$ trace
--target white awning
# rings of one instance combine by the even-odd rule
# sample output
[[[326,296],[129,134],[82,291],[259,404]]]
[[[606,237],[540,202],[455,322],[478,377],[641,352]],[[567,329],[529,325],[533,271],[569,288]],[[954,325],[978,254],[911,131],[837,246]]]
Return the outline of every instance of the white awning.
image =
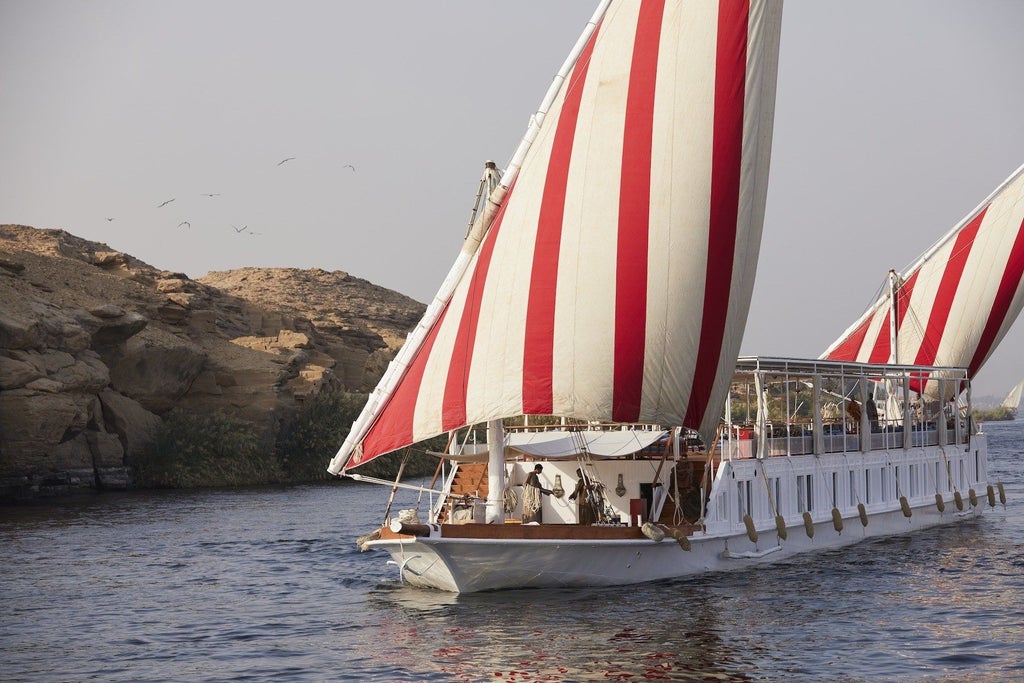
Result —
[[[546,430],[535,432],[514,431],[506,434],[506,447],[509,455],[520,454],[541,459],[575,458],[582,453],[581,446],[585,444],[585,450],[593,458],[611,458],[629,455],[645,449],[668,435],[668,431],[662,430],[569,431],[561,430]],[[485,444],[466,444],[461,454],[431,453],[440,457],[462,461],[487,461],[487,448]]]
[[[625,456],[642,450],[667,435],[667,431],[643,430],[623,430],[621,431],[539,432],[514,432],[508,435],[508,448],[533,457],[551,459],[577,457],[581,452],[581,445],[592,457],[607,458]]]

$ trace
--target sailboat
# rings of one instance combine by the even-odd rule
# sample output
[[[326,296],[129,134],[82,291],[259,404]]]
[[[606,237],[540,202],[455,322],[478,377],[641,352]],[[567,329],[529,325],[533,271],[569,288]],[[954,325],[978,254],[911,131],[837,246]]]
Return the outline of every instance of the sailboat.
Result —
[[[1001,404],[1001,407],[1007,410],[1012,419],[1016,417],[1024,388],[1024,381],[1022,381],[1014,386]]]
[[[822,358],[845,361],[933,364],[966,368],[970,376],[976,376],[1024,307],[1024,166],[1020,167],[965,217],[901,273],[890,269],[886,284],[877,300],[823,353]],[[934,398],[937,385],[924,376],[911,387],[915,393]],[[1016,411],[1023,382],[1012,390],[1003,405]]]
[[[605,0],[601,2],[552,84],[503,173],[489,166],[482,184],[487,196],[441,289],[381,380],[328,469],[361,481],[360,465],[436,436],[449,434],[433,484],[420,487],[395,480],[381,483],[418,489],[427,497],[423,507],[386,513],[381,526],[358,540],[364,549],[387,551],[402,580],[412,585],[457,592],[572,586],[623,585],[742,567],[975,516],[983,509],[977,491],[987,488],[986,439],[967,420],[970,374],[964,367],[820,359],[738,358],[755,274],[766,201],[782,8],[780,1]],[[875,410],[875,391],[888,409]]]

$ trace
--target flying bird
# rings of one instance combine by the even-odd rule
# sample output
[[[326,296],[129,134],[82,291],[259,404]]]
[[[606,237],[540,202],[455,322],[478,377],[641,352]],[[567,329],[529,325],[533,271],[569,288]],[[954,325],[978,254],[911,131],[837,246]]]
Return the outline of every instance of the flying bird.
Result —
[[[160,208],[176,200],[173,198],[168,200],[167,200],[159,204],[157,208]]]
[[[203,193],[202,196],[209,197],[211,198],[214,197],[220,196],[220,193]]]
[[[181,221],[183,222],[179,223],[177,227],[185,226],[189,228],[191,227],[191,225],[189,221]]]
[[[116,219],[112,218],[114,217],[109,217],[105,219],[109,222],[110,222]]]
[[[237,233],[241,233],[246,231],[247,225],[245,225],[240,228],[236,227],[237,226],[232,225],[232,227],[236,232]]]
[[[355,173],[355,169],[356,170],[354,166],[350,164],[346,164],[343,168],[351,168]]]
[[[278,162],[277,166],[279,166],[287,162],[296,158],[297,157],[288,157]]]

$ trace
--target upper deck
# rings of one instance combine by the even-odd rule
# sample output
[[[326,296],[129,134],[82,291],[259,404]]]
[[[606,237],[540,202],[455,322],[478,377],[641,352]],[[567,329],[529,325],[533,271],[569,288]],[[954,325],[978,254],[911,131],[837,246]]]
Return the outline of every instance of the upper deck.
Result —
[[[723,440],[723,458],[875,451],[969,443],[970,433],[970,380],[966,369],[916,365],[873,364],[816,360],[752,357],[739,359],[724,414],[727,435]]]

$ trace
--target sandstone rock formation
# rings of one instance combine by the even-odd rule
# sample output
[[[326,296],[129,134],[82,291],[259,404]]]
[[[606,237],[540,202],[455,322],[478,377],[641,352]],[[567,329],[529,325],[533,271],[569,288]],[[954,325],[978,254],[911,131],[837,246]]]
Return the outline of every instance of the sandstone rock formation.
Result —
[[[163,414],[176,407],[194,411],[222,411],[272,430],[298,403],[328,386],[368,392],[425,308],[416,301],[341,272],[289,269],[247,269],[209,274],[199,280],[161,270],[104,245],[83,240],[64,231],[0,225],[0,498],[81,488],[122,488],[130,485],[131,462],[148,443]]]

